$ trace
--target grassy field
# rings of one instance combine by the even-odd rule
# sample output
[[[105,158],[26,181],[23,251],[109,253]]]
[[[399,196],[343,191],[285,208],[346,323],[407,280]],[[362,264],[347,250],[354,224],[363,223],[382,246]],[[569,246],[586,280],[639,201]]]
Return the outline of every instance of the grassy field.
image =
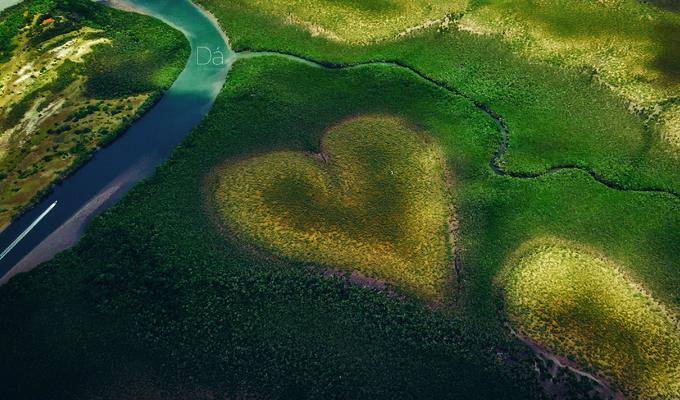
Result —
[[[484,398],[527,399],[540,397],[531,356],[507,333],[501,295],[496,292],[495,280],[510,256],[525,242],[539,236],[567,237],[603,252],[671,309],[680,307],[680,277],[677,273],[678,203],[667,195],[618,192],[596,182],[584,172],[572,171],[529,180],[493,175],[488,163],[501,138],[495,123],[469,102],[397,67],[371,66],[331,71],[272,56],[239,60],[209,115],[155,176],[132,191],[119,205],[96,220],[78,246],[28,274],[17,276],[0,290],[0,371],[11,384],[0,387],[2,398],[40,397],[77,398],[94,391],[104,398],[120,398],[117,388],[130,388],[139,397],[151,393],[204,393],[193,397],[252,395],[277,398],[402,397],[405,393],[418,398]],[[416,126],[438,143],[455,184],[450,187],[460,222],[461,284],[454,306],[435,309],[413,296],[391,297],[324,274],[322,266],[271,257],[268,251],[257,251],[215,226],[213,210],[206,205],[205,182],[226,160],[253,160],[253,155],[270,153],[319,154],[327,128],[361,115],[389,115]],[[102,376],[91,378],[91,371],[103,371]],[[40,375],[32,372],[41,364]]]
[[[510,321],[524,334],[544,345],[570,357],[608,377],[631,398],[650,399],[667,399],[680,397],[680,328],[676,315],[671,315],[664,306],[655,301],[640,286],[633,283],[613,262],[577,245],[554,239],[538,239],[523,245],[513,259],[509,260],[501,282],[505,295],[505,303]]]
[[[426,28],[408,30],[436,16],[429,11],[388,27],[371,25],[398,2],[335,2],[313,16],[323,3],[274,2],[199,0],[220,19],[236,49],[263,49],[294,53],[336,65],[391,59],[419,71],[383,64],[328,69],[272,55],[238,60],[211,112],[155,176],[135,188],[120,204],[95,221],[79,245],[43,266],[0,287],[0,373],[9,383],[0,387],[0,398],[89,398],[154,397],[386,398],[529,399],[541,397],[533,355],[507,331],[508,321],[546,345],[611,378],[615,386],[648,397],[673,397],[677,372],[677,325],[667,316],[680,314],[679,260],[680,202],[673,195],[612,190],[581,169],[571,169],[534,178],[516,178],[495,174],[488,164],[502,142],[499,127],[475,102],[490,106],[509,126],[509,151],[500,162],[505,169],[520,174],[536,173],[561,164],[595,171],[625,188],[658,188],[680,193],[679,165],[669,141],[675,127],[674,101],[659,91],[638,110],[627,94],[673,88],[651,80],[659,70],[645,64],[640,76],[607,82],[617,70],[608,62],[596,74],[587,63],[605,53],[617,60],[630,51],[656,56],[661,37],[640,21],[614,35],[611,49],[601,49],[601,39],[646,9],[656,24],[676,22],[662,10],[625,2],[592,3],[540,2],[533,20],[525,3],[476,2]],[[603,25],[582,48],[561,47],[569,57],[556,59],[530,37],[548,24],[554,41],[574,36],[556,9],[594,29],[601,16]],[[459,270],[454,288],[442,285],[445,254],[446,203],[455,207]],[[394,284],[406,296],[390,296],[327,271],[349,267]],[[349,235],[411,249],[388,269],[380,270],[398,251],[365,247],[370,256],[357,260]],[[649,47],[621,48],[623,37],[656,43]],[[518,19],[519,36],[502,28],[506,17]],[[446,307],[432,307],[428,300],[443,288]],[[410,166],[407,174],[385,175],[386,165]],[[363,29],[340,31],[347,18],[363,21]],[[433,251],[424,253],[406,244],[409,239]],[[555,330],[541,329],[549,317],[555,314]],[[574,386],[568,396],[581,399],[587,394]],[[425,217],[408,214],[420,205],[427,208]],[[599,8],[623,9],[625,19]],[[500,21],[489,22],[496,9],[505,11]],[[402,266],[417,263],[424,276]],[[496,32],[476,29],[487,21]],[[658,100],[659,115],[649,113]]]
[[[649,108],[676,95],[680,81],[680,64],[675,56],[680,44],[677,38],[680,31],[680,15],[642,2],[627,0],[618,0],[602,2],[568,1],[517,2],[481,1],[459,21],[459,28],[475,34],[496,36],[510,44],[515,50],[526,56],[573,68],[587,68],[601,80],[613,87],[614,91],[631,101],[636,108]]]
[[[97,148],[112,140],[155,101],[181,71],[188,56],[188,45],[180,33],[165,25],[148,17],[116,11],[87,1],[75,0],[30,0],[3,12],[0,16],[2,43],[0,47],[0,124],[3,130],[0,140],[0,230],[51,186],[50,185],[86,160]]]
[[[426,138],[405,121],[391,116],[360,116],[331,126],[323,138],[320,154],[307,155],[293,152],[277,152],[231,163],[216,172],[213,200],[226,227],[249,243],[254,243],[270,252],[290,259],[344,269],[355,269],[367,277],[388,281],[429,300],[442,300],[447,289],[451,292],[452,271],[448,263],[447,223],[449,211],[446,183],[445,162],[436,144],[425,142]]]
[[[481,35],[489,35],[500,38],[513,47],[516,52],[532,59],[544,61],[590,74],[628,102],[630,111],[641,115],[648,121],[658,140],[656,151],[662,156],[678,158],[680,151],[680,137],[677,126],[666,126],[663,121],[680,118],[676,100],[680,87],[680,59],[676,56],[680,51],[680,15],[644,2],[632,0],[617,0],[597,2],[567,1],[544,1],[540,2],[524,1],[509,2],[501,1],[481,1],[460,20],[459,29]]]
[[[313,36],[344,43],[356,43],[365,44],[378,41],[392,39],[423,27],[431,26],[442,22],[447,15],[460,12],[465,9],[468,0],[438,0],[432,1],[382,0],[372,1],[350,0],[334,1],[330,0],[294,1],[280,0],[273,1],[257,0],[245,0],[239,2],[239,7],[265,13],[287,24],[299,26]]]
[[[400,69],[389,67],[368,67],[342,71],[328,71],[277,58],[265,57],[238,62],[210,114],[155,177],[133,190],[124,202],[93,224],[79,247],[58,257],[51,264],[15,278],[0,289],[0,370],[11,384],[0,386],[0,398],[27,396],[62,398],[86,397],[83,393],[94,392],[105,398],[119,398],[118,388],[137,388],[137,397],[149,396],[148,387],[176,394],[205,392],[219,398],[246,394],[277,398],[396,398],[407,392],[414,397],[474,399],[481,395],[489,398],[530,399],[538,396],[528,361],[497,361],[496,346],[510,353],[517,349],[509,339],[482,331],[445,309],[432,310],[427,303],[411,296],[393,297],[354,285],[339,277],[329,277],[310,263],[275,259],[249,248],[218,229],[204,195],[205,178],[226,161],[279,151],[321,153],[320,144],[329,127],[360,115],[391,115],[390,121],[407,121],[437,139],[455,181],[482,175],[498,138],[492,121],[463,99],[451,95]],[[108,376],[82,379],[93,371],[110,371]],[[30,365],[42,365],[40,376],[30,373]],[[140,368],[134,380],[127,374]],[[31,339],[17,333],[31,331]]]
[[[510,147],[502,163],[511,172],[533,174],[560,165],[574,165],[593,170],[627,188],[660,188],[680,193],[680,179],[676,172],[680,165],[673,143],[677,142],[676,106],[677,81],[672,80],[674,68],[672,61],[662,70],[644,60],[657,57],[667,60],[677,43],[673,31],[678,29],[677,16],[651,6],[628,4],[603,10],[601,3],[563,2],[541,2],[536,11],[558,16],[548,21],[557,25],[548,32],[560,32],[570,27],[558,25],[564,21],[583,21],[586,27],[603,18],[602,29],[593,33],[593,43],[585,47],[573,45],[568,36],[565,45],[559,45],[564,60],[544,56],[544,51],[534,57],[527,53],[536,47],[501,36],[502,26],[485,20],[486,9],[515,8],[530,16],[534,8],[513,2],[471,2],[464,13],[453,15],[446,26],[439,24],[396,39],[370,45],[343,43],[312,35],[302,26],[285,22],[285,18],[236,2],[216,0],[198,1],[217,16],[236,49],[278,50],[332,63],[349,64],[374,60],[394,60],[412,66],[428,76],[453,86],[499,113],[510,128]],[[641,26],[648,14],[654,19],[636,34],[645,45],[633,52],[629,50],[624,34]],[[640,56],[644,74],[637,77],[629,74],[621,55]],[[468,23],[473,20],[487,22],[501,33],[475,33]],[[528,37],[532,25],[519,20],[517,37]],[[612,72],[608,75],[594,59],[606,61],[612,71],[627,71],[621,79]],[[608,37],[612,38],[605,49],[597,46]],[[585,19],[580,15],[589,10],[595,10]],[[632,106],[633,99],[643,107]]]

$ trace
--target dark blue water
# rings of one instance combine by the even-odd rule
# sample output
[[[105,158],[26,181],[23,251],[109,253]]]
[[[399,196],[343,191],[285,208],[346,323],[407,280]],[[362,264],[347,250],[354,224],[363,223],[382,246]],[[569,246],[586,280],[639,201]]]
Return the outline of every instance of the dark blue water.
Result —
[[[141,12],[158,18],[183,32],[191,43],[192,53],[184,70],[173,85],[158,103],[117,140],[109,146],[98,151],[88,163],[56,187],[52,193],[39,204],[5,229],[0,235],[0,252],[4,250],[56,201],[58,203],[40,221],[0,262],[0,284],[16,273],[27,270],[42,262],[50,259],[58,252],[73,245],[82,234],[88,222],[95,216],[118,201],[136,183],[152,174],[155,168],[170,156],[172,151],[208,112],[225,80],[230,64],[230,52],[226,39],[214,21],[188,0],[125,0],[120,2]],[[205,48],[222,50],[227,61],[224,65],[207,64],[207,52]],[[16,2],[11,0],[4,3]]]

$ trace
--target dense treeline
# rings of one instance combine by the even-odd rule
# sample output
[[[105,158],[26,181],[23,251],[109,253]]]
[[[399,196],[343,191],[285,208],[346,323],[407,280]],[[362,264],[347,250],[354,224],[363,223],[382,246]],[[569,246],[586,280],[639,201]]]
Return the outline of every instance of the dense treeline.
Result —
[[[582,241],[604,250],[669,304],[677,304],[678,282],[674,251],[680,229],[671,217],[679,208],[669,197],[614,191],[593,181],[587,174],[573,171],[532,180],[497,177],[487,165],[501,137],[494,123],[471,104],[397,67],[378,66],[331,71],[272,56],[237,63],[210,114],[152,179],[134,189],[119,205],[96,220],[78,246],[29,274],[18,276],[0,290],[0,371],[10,384],[0,387],[2,398],[20,398],[27,393],[42,398],[81,398],[96,392],[100,398],[146,397],[151,393],[167,394],[163,398],[254,397],[291,398],[478,398],[528,399],[538,396],[530,353],[508,337],[500,299],[493,282],[509,254],[523,242],[540,233]],[[316,266],[275,259],[233,240],[219,229],[207,204],[206,177],[226,160],[278,149],[319,152],[319,140],[326,128],[340,120],[363,113],[387,113],[401,116],[428,131],[440,141],[456,180],[455,194],[461,222],[462,278],[457,302],[435,310],[412,298],[400,299],[353,286],[341,279],[324,277]]]
[[[393,113],[423,125],[447,143],[450,159],[462,176],[479,176],[487,153],[496,141],[492,123],[466,101],[451,96],[409,74],[393,68],[371,68],[336,73],[275,59],[248,61],[235,69],[210,115],[154,178],[131,192],[121,205],[97,220],[77,247],[61,255],[47,266],[18,277],[0,289],[0,372],[12,383],[1,388],[3,398],[19,398],[19,392],[44,398],[85,397],[92,391],[107,399],[121,396],[120,387],[132,388],[138,398],[162,389],[180,397],[207,398],[207,394],[283,398],[451,398],[469,399],[484,398],[528,399],[537,395],[528,357],[505,338],[481,326],[471,325],[463,315],[452,315],[448,308],[433,311],[419,300],[395,298],[347,284],[342,278],[325,278],[316,267],[260,257],[224,236],[206,207],[204,180],[210,171],[229,157],[277,148],[318,151],[320,134],[333,122],[360,112]],[[40,379],[32,378],[31,367],[41,365]],[[94,370],[97,379],[81,379]],[[499,362],[497,350],[509,358]],[[511,356],[525,361],[508,361]]]
[[[513,325],[525,335],[605,375],[623,392],[635,399],[670,399],[680,397],[680,330],[676,321],[663,306],[621,272],[621,267],[581,246],[551,238],[540,238],[535,241],[523,244],[501,274],[506,308]]]
[[[537,398],[532,356],[508,335],[501,292],[494,282],[509,256],[523,243],[541,235],[565,238],[601,251],[672,310],[680,308],[680,276],[677,272],[680,205],[671,195],[611,190],[577,169],[530,179],[500,177],[488,165],[501,140],[496,124],[470,102],[397,67],[375,66],[330,71],[274,57],[245,60],[236,66],[209,116],[157,175],[131,192],[120,205],[96,220],[80,244],[39,269],[15,279],[0,289],[0,373],[9,383],[0,387],[1,398],[122,398],[126,397],[199,398],[221,397],[326,398]],[[206,178],[223,161],[280,149],[317,152],[323,131],[341,119],[367,113],[386,113],[401,116],[431,133],[440,141],[456,183],[454,197],[460,220],[461,273],[456,302],[435,310],[409,296],[403,299],[348,285],[343,279],[323,277],[318,266],[279,260],[234,240],[217,226],[207,200]],[[521,59],[493,38],[432,30],[410,40],[360,47],[332,43],[234,2],[204,0],[229,29],[235,46],[284,50],[339,63],[395,58],[482,101],[504,116],[511,130],[510,150],[503,166],[517,172],[540,172],[554,165],[566,163],[597,169],[626,187],[660,187],[677,190],[678,178],[673,160],[655,158],[639,116],[627,113],[623,102],[587,75]],[[137,85],[124,68],[110,81],[123,80],[114,88],[104,83],[107,69],[93,71],[90,90],[107,96]],[[134,48],[134,34],[120,54]]]
[[[3,145],[0,149],[0,167],[3,173],[0,185],[0,228],[4,226],[48,191],[51,185],[84,163],[95,150],[113,140],[160,98],[163,91],[169,88],[184,67],[190,50],[186,39],[180,32],[161,22],[150,17],[109,8],[90,0],[27,0],[0,13],[0,74],[2,98],[0,105],[0,123]],[[81,118],[70,118],[75,113]]]

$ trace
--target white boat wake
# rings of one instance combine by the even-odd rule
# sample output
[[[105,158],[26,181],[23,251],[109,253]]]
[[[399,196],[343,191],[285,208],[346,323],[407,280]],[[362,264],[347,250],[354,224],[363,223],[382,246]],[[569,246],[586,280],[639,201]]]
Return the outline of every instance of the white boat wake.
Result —
[[[40,221],[56,206],[58,202],[56,200],[28,226],[0,255],[0,261],[21,241]]]

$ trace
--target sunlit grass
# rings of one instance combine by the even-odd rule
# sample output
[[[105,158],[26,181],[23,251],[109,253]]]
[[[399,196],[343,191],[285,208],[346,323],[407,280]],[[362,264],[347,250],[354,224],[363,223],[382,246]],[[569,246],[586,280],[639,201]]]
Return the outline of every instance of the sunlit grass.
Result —
[[[441,20],[448,14],[461,11],[467,6],[467,0],[436,0],[432,1],[416,0],[381,0],[373,1],[351,0],[244,0],[243,3],[248,7],[275,17],[288,24],[299,25],[315,36],[320,36],[337,42],[366,43],[392,38],[415,27],[428,25],[434,21]]]
[[[366,276],[385,280],[430,300],[440,298],[449,280],[446,228],[448,213],[444,160],[438,148],[402,119],[388,116],[366,116],[341,122],[327,131],[322,144],[322,155],[312,155],[287,151],[280,151],[228,164],[219,170],[215,190],[215,198],[220,215],[227,227],[239,237],[273,253],[290,259],[316,263],[331,267],[356,269]]]
[[[680,397],[680,330],[674,317],[660,304],[652,299],[640,286],[633,283],[616,264],[590,251],[556,239],[543,239],[525,245],[508,264],[502,280],[508,316],[516,328],[529,337],[561,354],[572,357],[609,378],[634,398],[654,399]]]
[[[589,72],[630,103],[632,112],[642,110],[649,114],[674,113],[678,111],[663,106],[663,102],[676,96],[680,87],[680,62],[678,56],[680,49],[680,18],[678,14],[633,0],[588,1],[572,0],[551,0],[533,1],[524,0],[520,1],[485,1],[466,14],[459,23],[460,29],[479,34],[493,34],[510,44],[522,55]],[[676,153],[680,149],[675,141],[667,141],[664,145],[672,147]],[[668,135],[662,132],[661,139],[667,139]]]
[[[667,153],[672,157],[680,160],[680,104],[675,104],[666,108],[666,110],[658,119],[657,129],[664,143],[668,143],[670,145],[667,149]]]

